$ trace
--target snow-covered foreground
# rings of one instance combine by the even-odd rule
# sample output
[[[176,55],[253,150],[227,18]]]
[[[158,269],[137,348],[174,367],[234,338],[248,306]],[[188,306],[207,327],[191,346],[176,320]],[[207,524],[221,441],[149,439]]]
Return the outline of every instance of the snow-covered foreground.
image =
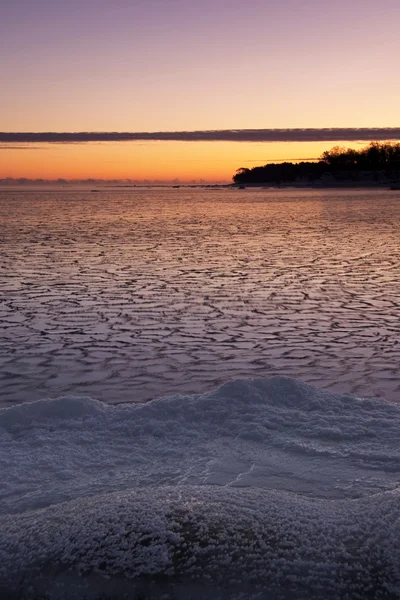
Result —
[[[280,377],[266,380],[233,380],[208,395],[164,398],[140,405],[106,405],[91,399],[70,397],[25,404],[0,411],[0,440],[1,496],[0,597],[66,599],[78,598],[210,598],[400,598],[400,494],[398,487],[400,468],[400,406],[392,403],[324,392],[295,380]]]

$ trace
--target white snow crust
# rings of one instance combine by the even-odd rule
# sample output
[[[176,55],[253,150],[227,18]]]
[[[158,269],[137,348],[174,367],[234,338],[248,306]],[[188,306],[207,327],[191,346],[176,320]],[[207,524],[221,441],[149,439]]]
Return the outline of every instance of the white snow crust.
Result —
[[[238,599],[243,598],[400,598],[400,405],[322,391],[293,379],[278,377],[270,379],[234,380],[207,395],[166,397],[144,404],[106,405],[89,398],[68,397],[23,404],[0,411],[0,464],[2,479],[0,486],[0,597],[54,600],[116,598]]]

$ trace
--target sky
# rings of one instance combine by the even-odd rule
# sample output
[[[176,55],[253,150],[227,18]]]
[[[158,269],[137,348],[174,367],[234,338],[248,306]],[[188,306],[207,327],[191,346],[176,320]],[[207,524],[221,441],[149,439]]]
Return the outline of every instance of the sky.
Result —
[[[0,7],[0,48],[1,60],[0,132],[160,132],[235,129],[399,127],[400,81],[398,75],[400,2],[396,0],[221,0],[1,0]],[[0,144],[0,177],[176,179],[229,180],[238,167],[260,165],[272,159],[316,157],[335,144],[328,141],[302,142],[197,142],[140,140],[133,142]],[[344,140],[342,145],[354,147],[357,142]]]

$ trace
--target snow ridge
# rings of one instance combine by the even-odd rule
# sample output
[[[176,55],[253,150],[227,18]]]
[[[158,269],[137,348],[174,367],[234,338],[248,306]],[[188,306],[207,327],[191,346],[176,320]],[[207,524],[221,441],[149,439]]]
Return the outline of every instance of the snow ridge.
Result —
[[[48,598],[53,600],[113,598],[183,598],[396,598],[400,596],[400,500],[398,487],[400,467],[400,406],[392,403],[325,392],[295,380],[280,378],[232,381],[205,395],[167,397],[144,404],[106,405],[92,399],[69,397],[24,404],[0,411],[0,468],[4,476],[0,491],[0,596],[10,598]]]

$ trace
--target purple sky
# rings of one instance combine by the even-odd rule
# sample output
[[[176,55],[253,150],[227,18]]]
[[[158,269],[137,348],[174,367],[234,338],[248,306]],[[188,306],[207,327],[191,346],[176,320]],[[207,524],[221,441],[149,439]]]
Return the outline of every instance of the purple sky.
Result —
[[[398,61],[400,54],[400,0],[394,0],[211,0],[32,0],[1,0],[0,5],[0,74],[2,86],[0,97],[0,132],[80,132],[84,131],[153,132],[244,129],[309,128],[382,128],[399,126],[400,84]],[[91,176],[94,171],[113,175],[125,159],[123,174],[131,175],[131,164],[141,164],[140,170],[148,176],[148,165],[158,164],[167,173],[174,167],[179,174],[185,159],[190,163],[185,171],[189,177],[208,172],[214,177],[226,177],[246,160],[254,160],[261,151],[243,146],[239,149],[220,144],[194,147],[180,142],[169,142],[168,149],[170,163],[163,165],[159,161],[166,153],[154,142],[142,150],[131,144],[125,154],[114,147],[100,154],[89,144],[84,152],[51,149],[47,154],[47,172],[41,156],[29,152],[30,171],[24,151],[16,153],[1,148],[0,176],[62,173],[67,160],[72,174]],[[302,149],[286,148],[278,151],[281,156],[317,156],[322,147],[308,147],[302,142]],[[277,156],[276,146],[261,153],[268,159]]]
[[[244,3],[238,0],[120,0],[106,2],[102,0],[2,0],[0,11],[0,52],[4,58],[0,71],[7,93],[1,97],[0,131],[89,130],[173,130],[223,128],[395,126],[400,96],[398,72],[400,7],[398,0],[334,0],[249,0]]]

